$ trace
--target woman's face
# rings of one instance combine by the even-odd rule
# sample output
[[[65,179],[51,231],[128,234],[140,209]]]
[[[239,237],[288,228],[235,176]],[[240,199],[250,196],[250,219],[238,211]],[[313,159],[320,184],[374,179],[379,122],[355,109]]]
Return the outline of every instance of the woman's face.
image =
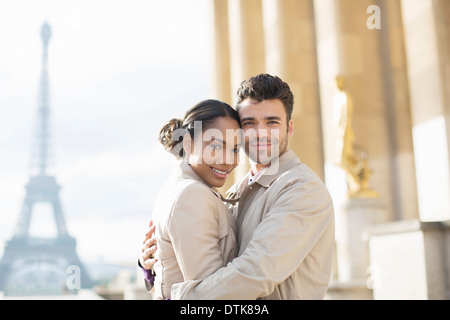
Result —
[[[187,150],[188,162],[196,173],[209,185],[213,187],[222,187],[231,171],[238,165],[239,153],[241,146],[241,131],[237,121],[229,117],[221,117],[216,119],[214,123],[207,129],[203,130],[201,136],[195,136],[194,142],[188,138],[188,141],[184,140],[188,145],[183,146]]]

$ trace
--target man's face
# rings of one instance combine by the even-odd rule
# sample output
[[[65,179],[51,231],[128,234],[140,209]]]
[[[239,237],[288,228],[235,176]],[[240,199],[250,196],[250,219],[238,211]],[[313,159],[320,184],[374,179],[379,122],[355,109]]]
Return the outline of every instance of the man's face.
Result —
[[[285,109],[280,99],[264,100],[260,102],[252,100],[248,98],[242,101],[240,105],[239,112],[241,123],[245,138],[245,150],[251,160],[260,165],[266,165],[287,151],[288,138],[292,136],[293,132],[293,120],[287,121],[287,117]]]

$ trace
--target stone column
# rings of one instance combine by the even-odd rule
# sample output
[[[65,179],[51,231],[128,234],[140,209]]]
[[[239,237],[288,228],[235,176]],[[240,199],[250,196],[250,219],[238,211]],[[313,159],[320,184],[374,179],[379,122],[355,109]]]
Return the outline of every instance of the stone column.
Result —
[[[231,61],[231,89],[234,97],[235,93],[242,81],[257,74],[265,72],[265,63],[264,40],[263,26],[262,5],[261,0],[229,0],[229,27],[230,39]]]
[[[290,138],[289,146],[300,158],[304,162],[314,170],[320,177],[324,178],[320,109],[314,24],[313,5],[311,0],[263,0],[266,67],[268,73],[278,76],[288,83],[294,95],[294,109],[292,117],[294,124],[294,135]]]
[[[325,180],[332,194],[336,209],[336,227],[337,253],[339,280],[347,282],[357,280],[365,284],[366,270],[368,266],[367,255],[367,245],[362,239],[363,228],[371,224],[390,221],[394,218],[394,211],[392,206],[394,190],[392,176],[390,139],[391,129],[387,121],[386,98],[381,51],[380,31],[376,29],[372,30],[367,27],[367,8],[373,4],[373,0],[316,0],[314,3],[316,26],[322,121],[324,140],[325,168]],[[334,113],[333,106],[337,91],[333,86],[334,78],[341,74],[346,80],[346,91],[353,101],[353,120],[354,144],[366,149],[369,156],[368,165],[372,172],[369,182],[371,187],[378,192],[379,197],[375,199],[349,199],[346,194],[346,177],[342,169],[337,166],[337,131],[333,119]],[[359,213],[359,220],[353,217]],[[358,249],[354,246],[358,241]]]
[[[446,1],[420,0],[402,0],[402,7],[405,35],[412,114],[413,136],[417,181],[420,221],[441,221],[450,219],[450,174],[449,149],[450,123],[449,119],[450,111],[450,103],[449,82],[450,78],[449,63],[449,34],[450,23],[447,18],[450,13],[450,4]]]
[[[367,150],[369,157],[369,166],[373,172],[370,179],[370,184],[380,195],[380,200],[391,208],[393,188],[391,178],[390,155],[390,130],[386,117],[383,65],[381,50],[380,34],[378,30],[369,30],[365,24],[369,16],[366,12],[368,7],[374,3],[370,0],[315,0],[317,35],[317,44],[319,67],[320,90],[326,170],[335,171],[336,163],[336,131],[333,122],[333,101],[337,90],[333,87],[334,79],[337,75],[342,75],[346,80],[346,90],[352,98],[354,107],[353,120],[353,128],[355,135],[355,144],[360,145]],[[389,209],[388,218],[394,217],[393,210]],[[345,185],[335,186],[341,192]],[[346,198],[341,193],[340,198]]]
[[[228,0],[212,0],[213,22],[214,37],[213,42],[214,46],[213,51],[213,73],[212,78],[214,82],[212,96],[233,106],[234,98],[232,94],[231,82],[230,59],[230,43],[229,34],[228,11]]]
[[[381,57],[383,61],[383,71],[386,111],[386,119],[390,130],[390,150],[393,193],[392,206],[394,210],[394,216],[396,220],[407,219],[418,219],[418,213],[417,192],[413,145],[412,139],[411,108],[409,96],[408,77],[401,6],[401,0],[380,0],[381,18],[380,40],[381,44]]]
[[[262,5],[261,0],[228,0],[229,10],[229,31],[230,41],[231,73],[231,86],[233,101],[235,103],[236,92],[242,82],[252,76],[265,72],[265,62],[264,39],[263,26]],[[241,158],[240,165],[235,169],[234,178],[238,179],[247,173],[249,169],[248,159],[244,152],[241,152]]]

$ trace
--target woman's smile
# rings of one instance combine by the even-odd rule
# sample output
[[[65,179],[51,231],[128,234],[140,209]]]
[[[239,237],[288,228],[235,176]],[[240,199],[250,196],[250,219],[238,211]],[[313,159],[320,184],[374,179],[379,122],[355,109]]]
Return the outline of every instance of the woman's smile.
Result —
[[[213,167],[210,167],[213,173],[219,178],[223,179],[227,178],[227,177],[233,169],[225,170],[221,170],[217,168]]]

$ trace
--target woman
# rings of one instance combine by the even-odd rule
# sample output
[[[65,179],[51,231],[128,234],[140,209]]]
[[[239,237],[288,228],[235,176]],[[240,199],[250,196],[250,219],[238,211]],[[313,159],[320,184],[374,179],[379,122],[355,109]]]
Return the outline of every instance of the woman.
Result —
[[[153,268],[156,274],[154,285],[156,299],[170,299],[171,287],[174,283],[204,278],[232,260],[237,253],[234,219],[222,201],[223,199],[216,188],[223,186],[228,175],[238,165],[238,154],[241,144],[240,125],[238,113],[227,104],[216,100],[205,100],[188,110],[183,120],[173,119],[161,129],[159,140],[167,150],[180,159],[177,170],[161,190],[156,201],[153,213],[153,222],[155,226],[155,235],[158,250],[155,255],[157,262]]]

